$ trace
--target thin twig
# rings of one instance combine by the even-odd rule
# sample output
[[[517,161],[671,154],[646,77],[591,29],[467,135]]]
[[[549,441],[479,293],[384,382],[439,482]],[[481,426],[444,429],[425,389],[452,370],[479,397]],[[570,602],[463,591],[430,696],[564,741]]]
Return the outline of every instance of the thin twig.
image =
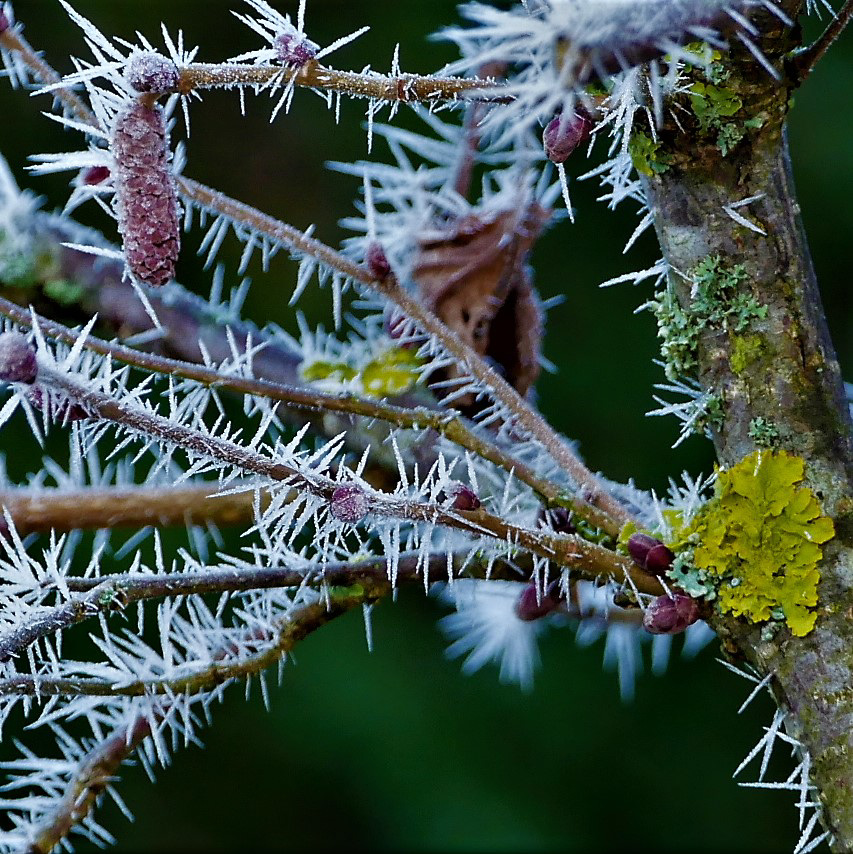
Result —
[[[626,508],[614,498],[580,459],[571,447],[516,390],[478,354],[414,297],[400,287],[393,275],[378,280],[367,269],[314,238],[289,225],[188,178],[178,176],[177,181],[181,195],[232,220],[248,226],[255,232],[287,246],[298,253],[313,257],[330,268],[380,294],[395,303],[405,316],[414,320],[422,329],[430,334],[477,379],[481,380],[516,419],[517,424],[537,440],[576,483],[582,498],[590,504],[597,506],[611,517],[611,529],[618,532],[625,523],[634,521]]]
[[[612,536],[618,536],[619,530],[608,516],[579,497],[570,497],[560,485],[538,475],[528,466],[492,442],[474,432],[458,413],[428,409],[424,407],[404,407],[359,397],[351,394],[335,395],[316,390],[267,381],[226,374],[214,368],[167,358],[90,336],[85,340],[87,348],[125,363],[165,375],[178,376],[196,381],[208,386],[280,401],[293,408],[313,413],[326,411],[381,420],[398,427],[409,429],[433,429],[451,441],[505,470],[530,487],[551,506],[564,506]],[[0,313],[21,325],[31,327],[35,321],[45,336],[73,345],[80,335],[62,324],[37,316],[0,296]]]
[[[810,45],[796,52],[794,56],[794,63],[801,81],[805,80],[811,73],[816,65],[837,39],[853,17],[853,0],[847,0],[817,40]]]
[[[253,495],[249,493],[219,494],[215,484],[200,484],[180,488],[164,486],[122,486],[70,489],[16,488],[0,493],[0,508],[7,511],[20,534],[57,530],[61,531],[153,526],[162,527],[211,523],[218,525],[231,525],[251,520],[253,512]],[[262,495],[262,507],[267,497]]]
[[[66,837],[75,826],[85,819],[94,807],[99,796],[107,786],[114,781],[115,775],[121,765],[151,733],[151,725],[147,718],[140,717],[132,724],[118,731],[106,739],[83,758],[56,807],[36,828],[27,854],[47,854]]]
[[[508,103],[515,99],[499,92],[505,84],[492,79],[427,76],[412,74],[391,75],[369,74],[336,70],[325,66],[313,59],[297,69],[271,65],[251,65],[231,63],[211,64],[194,63],[181,67],[178,91],[184,95],[198,89],[231,88],[238,86],[285,86],[290,84],[381,101],[409,103],[469,102]]]
[[[628,579],[640,592],[660,595],[662,589],[659,580],[637,568],[631,560],[577,536],[562,536],[543,531],[535,531],[511,524],[483,509],[464,511],[449,509],[435,504],[415,502],[374,493],[370,497],[370,513],[408,521],[420,521],[455,528],[477,536],[485,535],[517,546],[591,578],[614,578],[619,581]],[[54,369],[41,366],[38,380],[58,390],[92,416],[116,423],[132,432],[182,448],[193,456],[216,461],[276,481],[285,481],[328,502],[339,483],[314,471],[309,475],[283,463],[275,462],[249,449],[215,436],[203,434],[129,401],[119,401],[97,390],[85,387],[75,379]]]

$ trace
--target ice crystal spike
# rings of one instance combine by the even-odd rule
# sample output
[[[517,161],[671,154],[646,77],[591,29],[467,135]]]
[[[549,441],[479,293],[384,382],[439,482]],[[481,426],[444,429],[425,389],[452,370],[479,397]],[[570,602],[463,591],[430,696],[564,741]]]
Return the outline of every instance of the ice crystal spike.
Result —
[[[555,164],[563,163],[579,145],[589,138],[593,125],[589,118],[581,110],[569,115],[558,115],[549,122],[543,133],[543,143],[546,156]]]
[[[699,619],[699,612],[697,602],[691,597],[680,594],[675,594],[671,596],[666,595],[657,598],[649,605],[644,614],[643,625],[646,630],[653,634],[676,634],[684,631]]]
[[[179,88],[180,76],[178,69],[173,61],[153,51],[141,51],[131,56],[125,70],[125,78],[127,82],[137,93],[163,93],[174,92]]]
[[[111,148],[115,164],[114,178],[119,228],[122,235],[125,258],[130,272],[140,281],[150,285],[164,285],[173,278],[180,245],[180,232],[176,188],[170,168],[164,113],[157,104],[150,108],[135,101],[117,118],[111,140]]]
[[[47,396],[42,388],[36,385],[28,391],[27,396],[28,400],[35,410],[44,411],[47,407],[49,417],[56,422],[64,424],[87,419],[91,416],[81,405],[64,400],[52,400]]]
[[[628,550],[635,563],[643,569],[655,575],[663,575],[671,566],[675,556],[672,551],[658,539],[649,535],[641,533],[634,533],[628,541]]]
[[[368,497],[360,487],[354,484],[346,484],[334,489],[329,507],[332,516],[341,521],[349,523],[354,523],[360,521],[367,515],[369,508]]]
[[[515,612],[519,619],[527,622],[537,620],[551,613],[560,605],[562,600],[559,582],[553,582],[545,593],[540,593],[535,584],[531,583],[524,588],[515,605]]]
[[[18,382],[30,384],[35,380],[37,373],[37,365],[35,349],[23,334],[16,332],[7,332],[0,335],[0,380],[7,382]]]
[[[284,32],[277,35],[274,40],[273,45],[275,51],[280,62],[286,65],[298,68],[315,59],[317,52],[316,47],[310,42],[293,33]]]
[[[375,241],[370,243],[366,251],[365,260],[366,265],[372,276],[380,280],[384,279],[391,273],[391,267],[385,252],[381,244]]]

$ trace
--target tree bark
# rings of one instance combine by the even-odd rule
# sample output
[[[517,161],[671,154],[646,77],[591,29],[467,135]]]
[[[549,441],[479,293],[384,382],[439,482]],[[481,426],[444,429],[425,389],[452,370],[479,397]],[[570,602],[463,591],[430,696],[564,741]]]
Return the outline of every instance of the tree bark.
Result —
[[[757,448],[752,427],[760,417],[774,426],[774,444],[805,459],[807,482],[835,523],[836,535],[826,546],[821,567],[817,627],[803,639],[783,630],[767,641],[759,627],[727,616],[714,622],[728,652],[750,662],[763,675],[772,674],[771,689],[786,715],[786,728],[811,756],[811,782],[817,786],[824,824],[834,837],[833,850],[853,851],[853,458],[852,427],[838,363],[828,331],[795,195],[783,124],[795,78],[776,81],[759,70],[748,54],[734,50],[725,84],[744,104],[737,116],[762,119],[761,127],[745,131],[745,138],[724,156],[710,134],[697,127],[687,134],[666,123],[660,134],[663,169],[646,180],[647,195],[661,248],[671,269],[670,284],[682,308],[688,311],[695,296],[689,274],[704,260],[718,255],[724,265],[743,264],[748,275],[739,286],[767,311],[764,317],[754,318],[742,332],[730,328],[706,328],[700,336],[696,355],[700,385],[720,397],[723,419],[713,439],[721,465],[732,465]],[[781,58],[796,46],[799,31],[770,26],[763,39],[765,53],[782,66]],[[723,207],[763,193],[762,198],[737,211],[765,232],[764,236],[735,221]]]

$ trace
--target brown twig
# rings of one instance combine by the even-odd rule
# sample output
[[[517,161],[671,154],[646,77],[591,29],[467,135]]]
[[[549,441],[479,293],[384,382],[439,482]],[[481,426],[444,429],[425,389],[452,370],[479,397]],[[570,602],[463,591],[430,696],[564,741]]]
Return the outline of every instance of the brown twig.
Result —
[[[800,81],[805,80],[811,73],[816,65],[842,33],[853,17],[853,0],[847,0],[818,39],[810,45],[794,53],[793,61]]]

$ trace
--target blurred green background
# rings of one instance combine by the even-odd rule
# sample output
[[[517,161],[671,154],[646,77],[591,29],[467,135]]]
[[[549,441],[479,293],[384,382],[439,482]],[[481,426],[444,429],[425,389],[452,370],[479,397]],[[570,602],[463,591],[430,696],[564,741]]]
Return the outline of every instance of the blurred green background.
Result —
[[[642,677],[632,704],[620,703],[615,676],[600,671],[601,647],[576,649],[570,631],[551,632],[542,646],[543,665],[531,695],[499,684],[494,667],[467,678],[443,656],[436,603],[407,592],[374,612],[375,652],[368,654],[357,613],[328,627],[302,645],[267,714],[256,694],[246,703],[239,688],[233,689],[205,734],[206,749],[183,749],[153,787],[139,768],[125,770],[121,791],[137,819],[132,826],[109,805],[102,814],[121,851],[301,850],[337,847],[416,850],[790,851],[798,835],[793,794],[742,790],[729,778],[773,714],[767,697],[735,715],[749,687],[719,666],[711,646],[694,662],[675,661],[664,678]],[[640,487],[664,490],[669,476],[708,471],[713,463],[710,444],[696,437],[671,451],[678,430],[673,419],[648,419],[653,383],[660,381],[652,317],[631,314],[650,292],[625,286],[599,290],[599,281],[651,264],[657,256],[650,234],[625,257],[621,249],[637,220],[629,205],[614,214],[596,201],[597,187],[589,183],[573,187],[577,224],[562,223],[540,242],[533,259],[541,295],[566,294],[566,302],[549,315],[544,353],[560,367],[538,383],[541,407],[559,428],[578,440],[589,465],[616,479],[634,478]],[[364,103],[344,103],[340,126],[317,96],[298,91],[292,112],[269,126],[270,101],[248,97],[248,118],[241,119],[236,94],[211,93],[193,107],[187,173],[301,227],[315,222],[319,237],[335,245],[344,235],[336,220],[350,213],[358,182],[325,170],[324,161],[365,158]],[[853,104],[853,34],[847,34],[797,96],[789,130],[800,199],[831,327],[846,375],[853,378],[849,245],[853,224]],[[425,37],[457,19],[454,0],[310,0],[307,32],[322,45],[367,23],[372,31],[334,56],[337,67],[387,69],[398,41],[404,70],[426,72],[453,58],[452,47]],[[75,7],[109,34],[133,39],[135,29],[160,44],[159,21],[183,30],[188,44],[201,44],[200,61],[212,61],[256,47],[250,33],[229,14],[227,2],[78,0]],[[49,104],[0,83],[0,146],[21,181],[59,206],[67,194],[65,179],[28,179],[23,172],[28,154],[75,149],[80,139],[39,115]],[[54,0],[20,0],[14,5],[30,39],[63,73],[71,70],[68,54],[88,56],[80,35]],[[280,258],[266,277],[256,268],[246,314],[294,328],[293,311],[287,307],[294,267]],[[179,279],[202,293],[210,282],[190,250],[182,257]],[[325,292],[305,297],[299,307],[315,322],[329,319],[329,295]],[[240,247],[227,242],[221,256],[233,272]],[[95,210],[79,217],[112,233]],[[297,3],[281,1],[277,8],[295,14]],[[788,776],[790,763],[778,762],[776,776]],[[373,157],[387,156],[380,141]]]

